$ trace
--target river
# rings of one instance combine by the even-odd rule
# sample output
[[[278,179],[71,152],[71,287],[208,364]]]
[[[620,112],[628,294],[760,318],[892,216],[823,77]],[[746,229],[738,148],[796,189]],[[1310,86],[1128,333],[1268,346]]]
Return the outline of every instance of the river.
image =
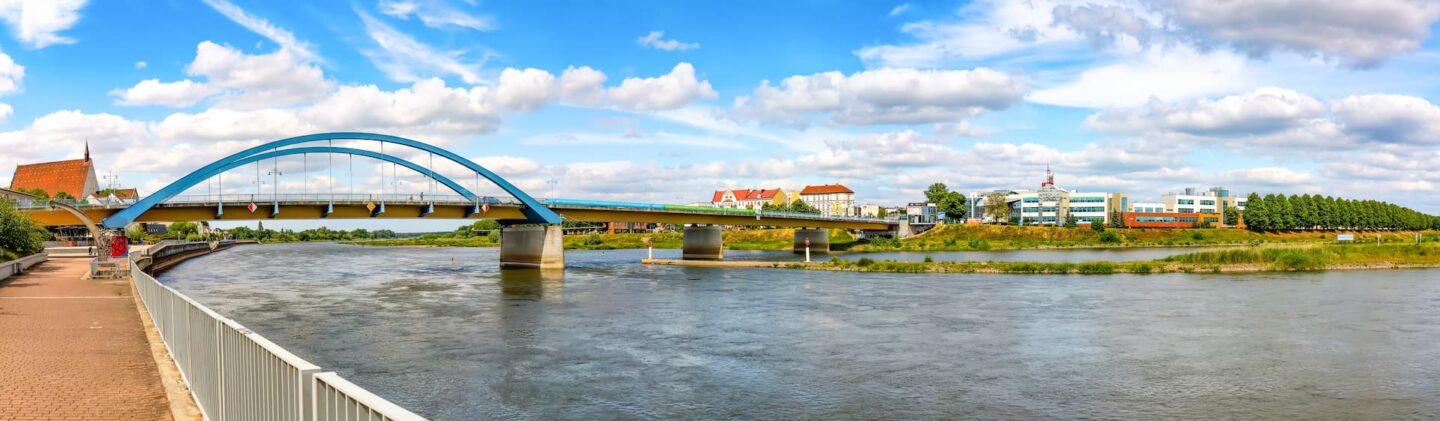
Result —
[[[159,279],[309,360],[422,415],[438,419],[796,419],[1071,418],[1150,419],[1197,418],[1411,419],[1440,417],[1440,270],[1368,271],[1229,275],[1193,274],[1076,276],[947,274],[913,275],[760,269],[717,269],[638,265],[644,250],[566,252],[569,268],[560,275],[497,270],[497,249],[360,247],[331,244],[242,246],[177,266]],[[658,257],[674,257],[675,250],[656,250]]]

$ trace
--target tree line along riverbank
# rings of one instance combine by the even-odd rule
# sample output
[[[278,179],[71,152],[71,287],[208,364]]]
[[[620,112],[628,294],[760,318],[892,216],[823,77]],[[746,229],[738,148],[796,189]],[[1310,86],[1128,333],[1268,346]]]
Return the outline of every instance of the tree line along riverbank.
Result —
[[[1236,248],[1180,254],[1150,261],[1122,262],[1095,261],[1091,262],[997,262],[993,261],[935,262],[927,258],[924,262],[878,261],[867,258],[852,260],[836,258],[826,262],[777,264],[772,267],[817,270],[905,273],[973,273],[1040,274],[1189,273],[1243,273],[1247,272],[1425,268],[1440,267],[1440,243],[1415,244],[1318,244]]]

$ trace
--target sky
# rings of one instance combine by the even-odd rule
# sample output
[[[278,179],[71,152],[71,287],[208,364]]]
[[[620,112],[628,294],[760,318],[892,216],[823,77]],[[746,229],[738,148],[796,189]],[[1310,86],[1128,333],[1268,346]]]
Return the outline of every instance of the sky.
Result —
[[[926,186],[939,181],[960,192],[1038,187],[1048,165],[1062,188],[1084,191],[1122,191],[1143,202],[1186,187],[1228,186],[1232,192],[1318,194],[1388,201],[1440,215],[1440,41],[1433,39],[1440,7],[1434,0],[836,1],[590,1],[376,0],[302,2],[238,0],[0,0],[0,184],[8,185],[15,164],[78,158],[87,141],[100,173],[145,195],[220,157],[267,141],[316,132],[363,131],[403,136],[447,148],[488,168],[535,196],[673,203],[705,202],[715,189],[844,184],[855,190],[858,204],[900,205],[920,199]],[[318,156],[285,158],[266,167],[238,169],[189,190],[187,194],[227,193],[337,191],[418,193],[432,188],[417,172],[381,170],[373,160]],[[399,230],[446,230],[459,222],[394,222]],[[436,161],[435,169],[463,181],[474,177],[459,167]],[[322,221],[333,227],[371,227],[376,221]],[[429,166],[425,153],[389,150]],[[378,150],[375,142],[345,142],[344,146]]]

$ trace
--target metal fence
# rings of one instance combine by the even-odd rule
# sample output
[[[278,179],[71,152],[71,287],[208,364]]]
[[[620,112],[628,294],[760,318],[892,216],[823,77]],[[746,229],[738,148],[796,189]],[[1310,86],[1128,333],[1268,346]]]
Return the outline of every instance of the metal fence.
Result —
[[[424,420],[419,416],[344,380],[334,373],[320,373],[320,368],[289,352],[258,334],[198,303],[140,271],[131,273],[136,289],[202,413],[210,420],[302,420],[306,421],[351,420]]]

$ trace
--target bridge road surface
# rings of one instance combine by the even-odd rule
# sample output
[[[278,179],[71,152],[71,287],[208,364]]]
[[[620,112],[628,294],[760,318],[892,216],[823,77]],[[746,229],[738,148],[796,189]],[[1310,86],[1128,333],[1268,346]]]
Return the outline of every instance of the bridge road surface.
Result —
[[[170,420],[171,416],[162,383],[141,322],[128,280],[81,280],[88,269],[88,259],[52,258],[21,275],[0,281],[0,420]]]

